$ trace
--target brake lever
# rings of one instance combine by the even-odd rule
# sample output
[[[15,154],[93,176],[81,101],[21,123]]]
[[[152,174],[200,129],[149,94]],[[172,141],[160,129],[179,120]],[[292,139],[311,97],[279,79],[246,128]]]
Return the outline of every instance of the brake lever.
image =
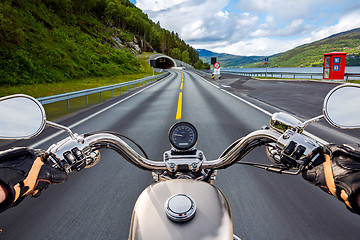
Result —
[[[279,165],[268,165],[257,163],[240,161],[236,163],[239,164],[240,164],[252,166],[258,168],[272,172],[280,174],[295,175],[297,175],[301,173],[304,168],[304,166],[300,166],[297,171],[290,171],[289,169]]]

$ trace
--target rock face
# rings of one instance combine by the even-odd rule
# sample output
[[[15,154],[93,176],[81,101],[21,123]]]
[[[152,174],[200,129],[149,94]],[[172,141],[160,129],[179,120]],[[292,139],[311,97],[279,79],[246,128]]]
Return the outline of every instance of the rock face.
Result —
[[[137,36],[135,36],[134,39],[133,43],[138,46],[136,47],[141,50],[140,51],[150,52],[154,52],[154,50],[150,44],[145,41],[141,38]]]
[[[128,49],[134,54],[138,54],[144,51],[145,52],[155,52],[153,48],[150,44],[140,37],[138,36],[134,36],[133,35],[132,40],[129,41],[129,34],[131,37],[131,35],[116,27],[111,23],[107,23],[108,30],[111,34],[112,35],[111,40],[105,40],[105,42],[107,42],[111,44],[114,48],[119,49],[127,48]]]
[[[134,36],[133,41],[127,42],[123,40],[116,36],[112,37],[112,39],[117,44],[113,44],[113,47],[117,49],[127,48],[134,54],[138,54],[142,52],[154,52],[154,50],[151,45],[138,36]]]

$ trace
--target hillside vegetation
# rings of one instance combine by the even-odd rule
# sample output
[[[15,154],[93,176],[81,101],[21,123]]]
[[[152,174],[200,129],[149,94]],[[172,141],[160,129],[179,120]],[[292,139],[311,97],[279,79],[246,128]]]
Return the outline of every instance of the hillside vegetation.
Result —
[[[211,57],[216,57],[218,62],[220,62],[222,67],[231,68],[236,68],[249,64],[263,60],[265,58],[262,56],[241,56],[223,53],[217,53],[204,49],[197,49],[199,56],[201,60],[207,63],[211,63]]]
[[[288,51],[270,57],[268,67],[323,67],[323,54],[330,52],[346,52],[348,53],[346,62],[346,66],[360,66],[360,28],[349,31],[340,33],[318,41],[300,46]],[[248,65],[245,67],[264,67],[264,61],[254,64]]]
[[[0,4],[0,86],[7,86],[23,84],[51,83],[87,77],[117,76],[117,75],[142,72],[141,64],[135,55],[142,51],[154,51],[170,55],[173,49],[178,49],[187,62],[202,67],[202,62],[198,63],[199,59],[196,50],[179,38],[177,34],[161,28],[159,23],[155,24],[141,10],[137,8],[128,0],[2,0]],[[141,49],[133,48],[134,41],[138,43]]]

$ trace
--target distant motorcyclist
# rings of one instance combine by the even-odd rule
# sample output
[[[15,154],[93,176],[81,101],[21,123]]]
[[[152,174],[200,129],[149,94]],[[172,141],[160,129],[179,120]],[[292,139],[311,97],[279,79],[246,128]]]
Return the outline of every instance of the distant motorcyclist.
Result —
[[[42,150],[25,148],[14,148],[4,151],[0,151],[0,213],[11,207],[18,205],[26,196],[30,195],[34,197],[39,196],[41,191],[46,188],[51,184],[56,183],[61,183],[67,180],[67,174],[63,171],[52,167],[53,163],[49,160],[47,154]]]

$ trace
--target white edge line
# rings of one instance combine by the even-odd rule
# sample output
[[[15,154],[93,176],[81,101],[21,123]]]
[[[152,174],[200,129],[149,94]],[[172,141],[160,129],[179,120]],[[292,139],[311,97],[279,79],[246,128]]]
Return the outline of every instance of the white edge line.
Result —
[[[215,87],[239,100],[243,102],[260,111],[269,116],[272,116],[272,113],[269,112],[254,104],[249,102],[246,100],[238,96],[223,89],[222,89],[214,84],[204,79],[204,81],[205,81]],[[305,135],[311,138],[324,145],[326,145],[329,143],[323,139],[320,138],[310,133],[311,132],[304,131],[304,135]]]
[[[119,104],[140,93],[153,86],[154,86],[162,81],[159,81],[155,83],[150,85],[145,88],[140,90],[125,98],[105,108],[85,118],[67,127],[70,128],[70,129],[75,127],[90,119]],[[27,147],[31,148],[34,148],[44,143],[61,134],[65,132],[64,131],[60,131],[58,132],[53,134],[33,144]],[[166,77],[167,79],[170,75]]]

